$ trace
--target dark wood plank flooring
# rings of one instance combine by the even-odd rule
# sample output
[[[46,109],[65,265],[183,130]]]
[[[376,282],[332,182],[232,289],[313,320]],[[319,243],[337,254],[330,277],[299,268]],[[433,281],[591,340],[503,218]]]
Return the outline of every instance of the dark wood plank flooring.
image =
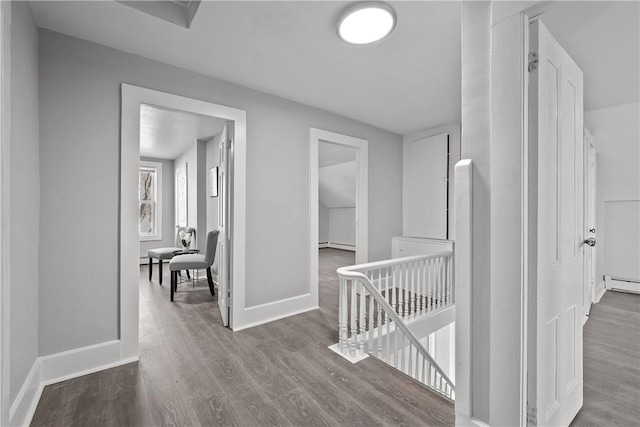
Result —
[[[584,400],[583,406],[572,423],[573,426],[640,426],[640,295],[607,291],[599,303],[592,306],[589,319],[584,327]]]
[[[327,346],[337,342],[338,280],[335,271],[338,267],[354,263],[354,253],[332,249],[322,249],[320,260],[320,309],[236,333],[223,327],[217,305],[209,292],[205,278],[194,286],[181,284],[174,303],[169,302],[169,277],[166,266],[163,286],[158,285],[157,276],[149,283],[147,266],[140,267],[140,361],[45,387],[32,422],[32,426],[143,426],[152,425],[203,426],[226,425],[251,426],[284,425],[304,426],[329,425],[454,425],[453,405],[373,357],[353,365],[329,350]]]

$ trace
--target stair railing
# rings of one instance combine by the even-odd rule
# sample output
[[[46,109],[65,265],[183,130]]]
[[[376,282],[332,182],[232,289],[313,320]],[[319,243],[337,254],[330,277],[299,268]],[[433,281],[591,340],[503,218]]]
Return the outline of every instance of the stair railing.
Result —
[[[451,252],[440,252],[433,254],[395,259],[346,267],[337,270],[340,280],[339,303],[339,342],[333,349],[354,362],[370,355],[377,357],[450,399],[454,400],[454,384],[431,356],[408,326],[407,322],[451,307],[454,303],[453,261]]]

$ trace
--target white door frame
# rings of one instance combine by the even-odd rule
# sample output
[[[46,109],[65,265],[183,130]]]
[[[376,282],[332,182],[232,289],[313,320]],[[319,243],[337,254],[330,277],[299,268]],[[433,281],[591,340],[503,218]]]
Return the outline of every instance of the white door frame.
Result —
[[[10,243],[10,197],[9,184],[10,160],[9,152],[10,144],[10,24],[4,20],[10,20],[10,14],[11,2],[0,2],[0,9],[0,321],[1,325],[0,334],[0,425],[8,425],[10,420],[10,350],[10,270],[10,251],[6,249]]]
[[[356,149],[356,264],[368,262],[368,140],[363,139],[311,127],[309,131],[309,170],[310,174],[309,185],[309,273],[310,293],[316,307],[318,303],[318,279],[319,207],[318,176],[319,142],[323,141]]]
[[[139,293],[139,241],[137,229],[137,187],[140,151],[139,144],[140,116],[140,104],[147,104],[175,109],[235,121],[235,157],[233,201],[234,205],[234,217],[233,274],[234,280],[232,294],[231,326],[233,326],[234,312],[241,313],[244,308],[245,276],[245,257],[246,175],[246,111],[212,103],[126,84],[121,84],[121,146],[120,185],[119,298],[119,334],[121,359],[137,359],[139,352]]]

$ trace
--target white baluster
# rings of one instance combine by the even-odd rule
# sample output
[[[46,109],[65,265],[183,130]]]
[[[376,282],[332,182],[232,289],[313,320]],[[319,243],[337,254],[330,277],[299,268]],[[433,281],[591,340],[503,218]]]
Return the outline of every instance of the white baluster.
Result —
[[[350,307],[351,309],[349,318],[350,320],[350,330],[351,334],[350,341],[350,353],[351,357],[355,357],[357,348],[357,324],[356,320],[357,310],[357,296],[355,286],[355,280],[350,280],[350,285],[349,289],[350,293]]]
[[[366,323],[365,324],[366,305],[365,294],[364,289],[362,283],[358,280],[359,300],[359,311],[358,330],[359,352],[360,356],[364,355],[365,349],[364,350],[365,338],[364,336]]]

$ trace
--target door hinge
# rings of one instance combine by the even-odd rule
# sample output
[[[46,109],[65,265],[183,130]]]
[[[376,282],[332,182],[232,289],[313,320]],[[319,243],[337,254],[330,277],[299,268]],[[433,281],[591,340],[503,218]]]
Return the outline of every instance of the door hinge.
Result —
[[[539,56],[538,51],[533,51],[535,52],[529,52],[528,57],[528,71],[531,72],[537,69],[538,68]]]

